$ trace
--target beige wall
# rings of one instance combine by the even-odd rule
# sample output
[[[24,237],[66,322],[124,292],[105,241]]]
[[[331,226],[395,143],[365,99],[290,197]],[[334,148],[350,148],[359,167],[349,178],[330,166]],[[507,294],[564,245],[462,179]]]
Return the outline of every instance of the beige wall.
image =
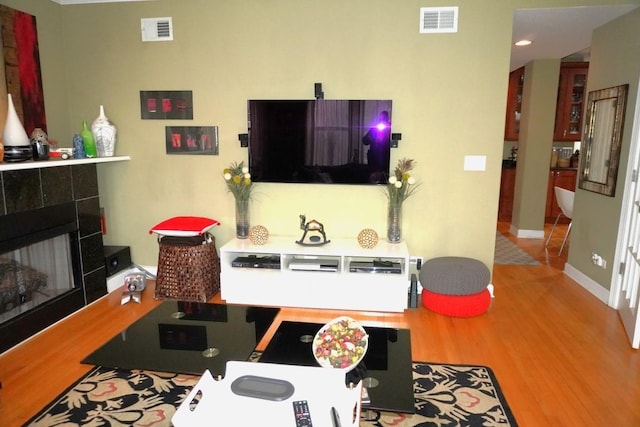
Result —
[[[428,258],[447,255],[470,256],[492,265],[502,149],[513,7],[567,6],[622,2],[616,1],[519,1],[447,2],[461,7],[458,34],[425,35],[418,33],[418,12],[420,6],[441,5],[434,1],[330,0],[303,3],[294,0],[213,2],[209,0],[161,1],[60,6],[48,0],[1,2],[36,14],[40,33],[46,103],[51,136],[69,145],[82,120],[94,120],[102,103],[119,130],[117,155],[131,155],[131,162],[99,166],[100,185],[107,216],[106,244],[130,245],[135,263],[156,264],[158,245],[147,229],[167,217],[183,214],[209,216],[223,221],[215,233],[220,245],[234,236],[233,199],[225,190],[220,171],[232,161],[247,160],[247,150],[239,146],[237,134],[246,132],[246,100],[252,98],[312,98],[314,82],[322,82],[326,98],[393,98],[394,131],[403,133],[399,148],[392,152],[392,163],[403,157],[415,158],[418,164],[415,174],[423,184],[417,194],[405,204],[404,234],[412,254]],[[371,226],[384,235],[386,199],[380,188],[339,186],[260,184],[252,208],[252,223],[265,225],[273,233],[299,237],[298,216],[301,212],[324,223],[330,237],[355,237],[360,229]],[[220,133],[220,156],[166,156],[164,146],[164,127],[168,125],[218,125]],[[193,121],[140,120],[139,90],[193,90],[195,112]],[[140,42],[140,18],[173,16],[175,40],[171,42],[145,43]],[[487,155],[487,172],[463,172],[464,155]]]
[[[615,256],[616,242],[619,226],[625,181],[628,173],[628,163],[634,120],[638,118],[637,106],[640,72],[640,9],[636,10],[598,29],[594,33],[587,90],[591,91],[624,84],[629,84],[625,122],[622,137],[621,159],[618,175],[615,197],[610,197],[578,189],[576,193],[574,209],[576,213],[573,223],[571,249],[567,260],[571,265],[607,289],[610,289],[611,280],[618,268],[613,262]],[[599,253],[607,262],[607,270],[597,267],[591,263],[591,252]]]
[[[522,229],[526,234],[536,230],[543,235],[547,194],[548,190],[546,185],[549,175],[549,168],[555,119],[555,108],[557,101],[560,59],[543,59],[529,62],[525,67],[525,76],[520,137],[518,145],[518,162],[516,174],[513,215],[511,229],[514,235],[519,236]]]

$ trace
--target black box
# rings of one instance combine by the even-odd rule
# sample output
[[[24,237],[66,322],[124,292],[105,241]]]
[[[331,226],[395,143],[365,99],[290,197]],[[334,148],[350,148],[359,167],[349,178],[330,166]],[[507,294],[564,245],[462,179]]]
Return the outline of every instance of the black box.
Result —
[[[129,246],[104,246],[104,257],[106,272],[106,276],[109,277],[132,266],[130,251]]]

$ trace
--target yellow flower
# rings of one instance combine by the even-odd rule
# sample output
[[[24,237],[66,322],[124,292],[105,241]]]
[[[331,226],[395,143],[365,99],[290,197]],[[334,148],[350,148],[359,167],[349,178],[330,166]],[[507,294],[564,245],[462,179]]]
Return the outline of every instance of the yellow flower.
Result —
[[[414,177],[409,172],[414,168],[415,162],[413,159],[402,158],[398,163],[393,173],[389,178],[388,183],[386,186],[386,192],[390,205],[395,206],[401,206],[402,202],[414,193],[418,186]]]
[[[239,200],[244,201],[249,200],[253,186],[249,169],[245,166],[243,162],[238,163],[234,162],[227,168],[223,169],[223,175],[228,191],[232,193],[237,202]]]

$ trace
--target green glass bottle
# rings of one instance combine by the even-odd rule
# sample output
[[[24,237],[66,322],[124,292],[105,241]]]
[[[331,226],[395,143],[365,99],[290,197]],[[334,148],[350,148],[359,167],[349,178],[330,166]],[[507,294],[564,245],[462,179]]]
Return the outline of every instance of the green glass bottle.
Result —
[[[83,141],[83,145],[86,157],[91,158],[97,157],[97,149],[94,136],[91,130],[89,129],[86,121],[83,121],[83,128],[80,134]]]

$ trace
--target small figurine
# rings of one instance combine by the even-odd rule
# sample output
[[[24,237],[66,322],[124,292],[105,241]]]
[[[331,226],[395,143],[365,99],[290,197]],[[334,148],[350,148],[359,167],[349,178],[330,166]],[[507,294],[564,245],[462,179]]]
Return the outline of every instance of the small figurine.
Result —
[[[300,228],[304,231],[302,236],[300,240],[296,241],[296,243],[305,246],[317,246],[326,244],[330,242],[330,240],[327,240],[323,224],[315,220],[312,220],[306,223],[306,216],[303,214],[299,215],[300,219]],[[308,237],[308,241],[304,241],[308,233],[318,233],[321,235],[312,235]]]
[[[84,143],[81,135],[77,133],[73,136],[74,158],[84,158],[86,157],[84,149]]]
[[[46,133],[40,128],[35,128],[32,133],[30,140],[32,147],[33,160],[45,160],[49,159],[49,151],[50,149],[48,141],[48,137]]]

